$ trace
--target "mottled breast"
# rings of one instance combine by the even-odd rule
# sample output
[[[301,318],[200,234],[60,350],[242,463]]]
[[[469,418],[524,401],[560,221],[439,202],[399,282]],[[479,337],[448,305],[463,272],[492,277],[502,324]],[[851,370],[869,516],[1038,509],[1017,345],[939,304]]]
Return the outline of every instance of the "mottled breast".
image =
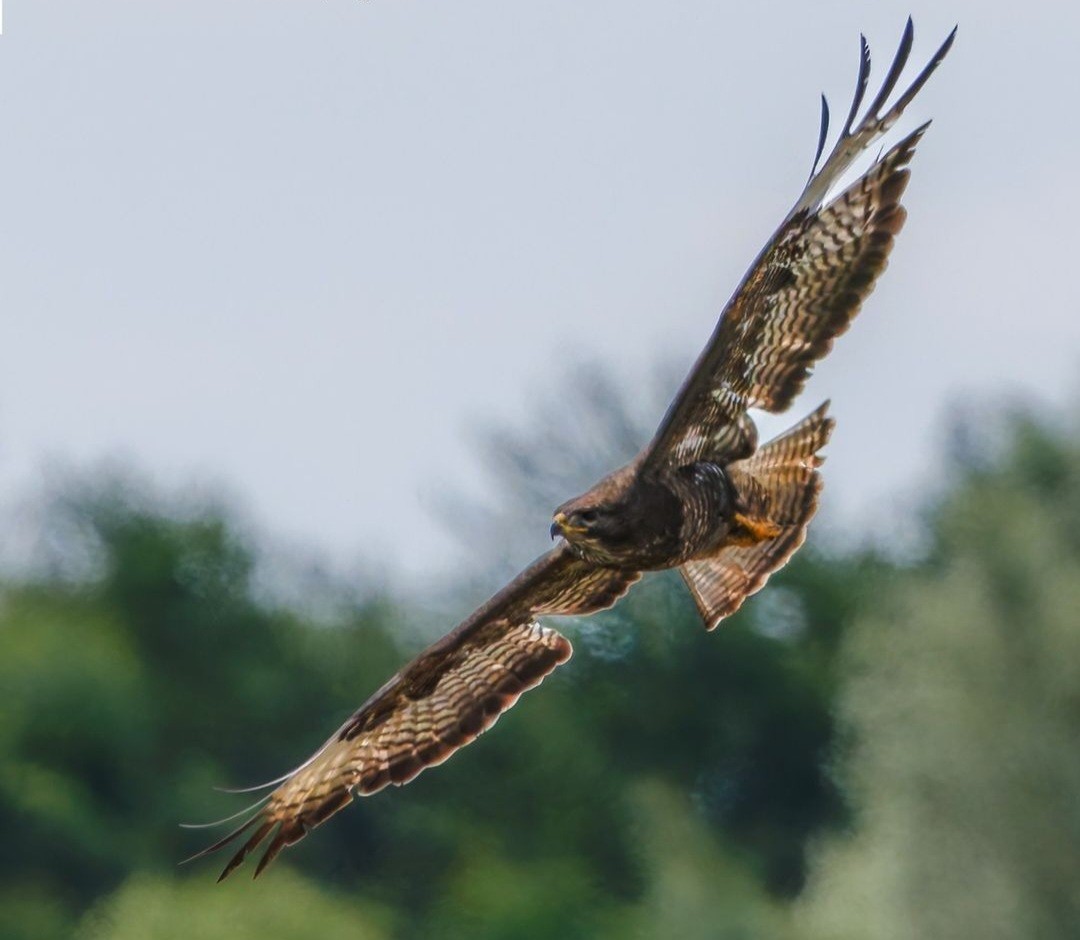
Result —
[[[730,534],[736,509],[737,495],[727,474],[721,465],[706,460],[678,467],[670,476],[670,487],[679,500],[682,510],[681,545],[681,561],[707,553],[721,546]]]

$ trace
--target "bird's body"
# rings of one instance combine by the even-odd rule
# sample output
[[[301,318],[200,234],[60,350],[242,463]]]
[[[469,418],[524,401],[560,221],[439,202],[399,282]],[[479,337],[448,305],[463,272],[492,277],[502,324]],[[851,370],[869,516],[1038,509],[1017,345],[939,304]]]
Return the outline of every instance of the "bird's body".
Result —
[[[673,568],[696,557],[712,554],[740,536],[741,528],[735,518],[744,501],[734,487],[729,471],[720,463],[703,460],[674,467],[656,475],[639,473],[636,461],[607,476],[587,492],[563,504],[556,512],[550,534],[564,537],[577,557],[599,566],[645,571]]]
[[[550,535],[563,537],[574,556],[589,565],[614,571],[639,572],[680,568],[694,591],[696,579],[687,572],[703,568],[730,567],[729,551],[749,548],[774,570],[780,553],[787,557],[804,535],[805,527],[815,508],[821,484],[816,469],[823,459],[817,455],[833,429],[825,404],[789,431],[745,458],[727,463],[705,459],[649,465],[646,452],[556,509]],[[732,612],[730,597],[697,600],[709,629]]]
[[[927,125],[922,125],[876,159],[863,175],[827,203],[826,197],[853,160],[890,129],[951,47],[953,33],[890,109],[885,107],[909,55],[913,32],[909,21],[897,55],[864,118],[855,123],[869,79],[869,53],[864,39],[854,102],[835,146],[819,168],[829,123],[825,107],[814,172],[796,203],[749,270],[724,311],[711,338],[647,447],[631,462],[556,510],[550,534],[562,540],[443,638],[427,649],[378,690],[299,768],[276,781],[263,807],[239,828],[200,854],[215,851],[255,827],[221,874],[224,879],[261,842],[275,832],[255,872],[354,798],[409,780],[472,740],[572,653],[569,640],[536,619],[545,615],[584,615],[612,606],[646,570],[679,569],[709,630],[735,611],[802,544],[821,489],[820,454],[834,426],[824,404],[783,434],[760,447],[748,409],[787,410],[814,366],[851,322],[882,271],[906,214],[900,202],[909,177],[908,164]]]

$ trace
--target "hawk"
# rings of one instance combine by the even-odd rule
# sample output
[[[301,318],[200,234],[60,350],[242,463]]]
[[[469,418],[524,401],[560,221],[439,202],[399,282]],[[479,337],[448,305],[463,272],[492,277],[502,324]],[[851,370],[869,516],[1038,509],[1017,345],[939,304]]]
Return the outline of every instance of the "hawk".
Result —
[[[403,785],[473,740],[572,654],[570,641],[537,619],[546,615],[585,615],[611,607],[647,571],[678,568],[709,631],[738,608],[802,544],[820,492],[820,452],[833,430],[826,403],[777,438],[759,447],[750,408],[784,412],[801,390],[814,365],[848,327],[883,270],[906,213],[900,202],[909,178],[908,164],[928,124],[922,125],[879,156],[856,181],[826,201],[851,163],[891,128],[952,47],[955,29],[891,107],[885,107],[910,54],[914,28],[909,18],[898,51],[876,96],[858,121],[870,74],[870,51],[863,37],[854,99],[836,143],[822,163],[830,115],[823,97],[820,136],[810,177],[797,202],[752,265],[725,308],[711,338],[664,417],[654,438],[635,459],[555,511],[550,533],[558,543],[444,637],[425,650],[376,691],[309,759],[289,774],[254,790],[277,786],[241,826],[194,857],[216,851],[248,834],[218,878],[225,879],[263,840],[271,839],[255,870],[256,877],[276,856],[360,795],[373,794],[389,784]]]

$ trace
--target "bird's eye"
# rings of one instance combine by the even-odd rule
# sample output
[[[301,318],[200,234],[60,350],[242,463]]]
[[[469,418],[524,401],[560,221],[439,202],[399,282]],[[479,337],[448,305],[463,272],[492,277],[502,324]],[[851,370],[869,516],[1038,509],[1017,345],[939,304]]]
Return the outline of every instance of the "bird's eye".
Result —
[[[586,524],[592,524],[598,519],[599,513],[595,510],[589,510],[579,511],[578,516],[581,521]]]

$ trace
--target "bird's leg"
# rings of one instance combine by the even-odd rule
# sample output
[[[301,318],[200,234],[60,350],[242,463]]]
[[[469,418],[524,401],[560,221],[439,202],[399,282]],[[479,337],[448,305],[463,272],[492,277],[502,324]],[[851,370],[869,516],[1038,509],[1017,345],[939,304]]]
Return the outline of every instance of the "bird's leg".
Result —
[[[733,518],[733,524],[728,543],[734,545],[749,546],[775,537],[781,534],[782,527],[764,517],[756,517],[736,511]]]

